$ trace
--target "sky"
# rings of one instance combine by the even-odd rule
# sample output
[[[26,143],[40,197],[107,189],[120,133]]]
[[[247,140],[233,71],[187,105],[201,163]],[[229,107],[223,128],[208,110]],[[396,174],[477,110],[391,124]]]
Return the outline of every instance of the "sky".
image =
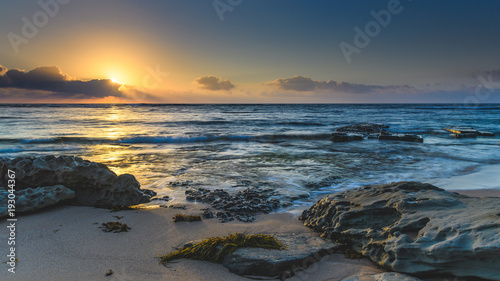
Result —
[[[0,103],[248,103],[458,103],[471,104],[500,102],[500,1],[489,0],[463,1],[402,0],[350,1],[321,0],[315,1],[280,0],[87,0],[0,0]]]

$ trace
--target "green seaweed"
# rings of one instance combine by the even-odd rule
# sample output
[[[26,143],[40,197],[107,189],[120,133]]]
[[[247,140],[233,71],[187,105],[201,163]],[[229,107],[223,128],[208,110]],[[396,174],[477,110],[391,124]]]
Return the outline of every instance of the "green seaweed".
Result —
[[[218,237],[213,237],[205,239],[195,244],[186,246],[175,252],[160,257],[161,259],[160,263],[166,266],[171,261],[179,259],[189,259],[211,261],[220,263],[226,255],[230,254],[238,249],[250,247],[254,248],[275,249],[279,250],[286,249],[285,245],[284,245],[271,235],[263,234],[256,234],[234,233],[226,236]]]
[[[99,228],[101,228],[106,232],[112,232],[116,233],[121,232],[128,232],[128,230],[132,229],[126,224],[125,224],[118,222],[105,222],[107,223],[102,223],[102,226]]]
[[[186,221],[184,222],[201,221],[202,219],[203,218],[199,215],[190,215],[176,214],[173,218],[174,222],[179,222]]]

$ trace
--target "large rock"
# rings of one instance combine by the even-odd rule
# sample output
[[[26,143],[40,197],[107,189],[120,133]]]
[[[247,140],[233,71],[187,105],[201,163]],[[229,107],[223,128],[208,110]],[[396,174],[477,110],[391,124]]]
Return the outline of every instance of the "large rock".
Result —
[[[0,164],[2,167],[0,186],[6,186],[8,178],[6,173],[8,169],[15,171],[16,191],[32,188],[47,186],[62,185],[74,191],[75,196],[71,203],[76,205],[105,207],[109,207],[113,205],[131,205],[149,202],[150,198],[154,195],[154,192],[147,190],[141,190],[139,182],[132,175],[126,174],[118,176],[103,164],[88,161],[78,157],[64,156],[43,156],[39,157],[20,157],[12,159],[0,159]]]
[[[421,281],[423,280],[417,278],[399,273],[393,272],[383,272],[385,273],[381,273],[367,277],[363,277],[363,280],[378,281]],[[361,281],[361,278],[357,277],[354,277],[342,280],[343,281]]]
[[[449,192],[428,184],[413,182],[399,182],[385,185],[366,186],[326,196],[302,214],[301,218],[305,224],[327,237],[349,241],[355,249],[379,264],[395,271],[419,275],[451,274],[455,276],[473,276],[493,280],[500,280],[500,198],[479,198],[469,197]]]
[[[268,276],[272,277],[281,276],[282,278],[292,276],[297,272],[320,260],[325,255],[334,253],[341,245],[332,242],[310,234],[277,234],[273,236],[279,241],[288,247],[283,250],[275,250],[259,248],[242,248],[225,257],[222,264],[230,271],[239,275]]]
[[[50,186],[34,188],[29,188],[21,190],[15,192],[15,214],[30,212],[45,208],[46,207],[57,204],[66,200],[73,199],[75,196],[75,192],[61,185],[57,185],[53,186]],[[0,190],[0,218],[3,217],[8,216],[8,196],[10,193],[6,190]]]

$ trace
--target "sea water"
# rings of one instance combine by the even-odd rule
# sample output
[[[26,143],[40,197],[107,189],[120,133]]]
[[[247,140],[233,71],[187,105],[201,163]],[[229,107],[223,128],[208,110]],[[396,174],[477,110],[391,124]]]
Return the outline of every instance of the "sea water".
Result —
[[[325,194],[369,184],[411,180],[440,183],[444,179],[472,174],[483,169],[494,169],[500,162],[500,104],[489,104],[470,106],[443,104],[377,104],[365,105],[344,104],[228,105],[106,105],[102,104],[72,105],[0,105],[0,158],[33,155],[72,155],[103,163],[118,174],[129,173],[134,175],[144,188],[153,189],[161,195],[169,195],[173,202],[183,202],[185,189],[201,187],[226,189],[230,192],[253,186],[273,188],[283,197],[296,198],[294,208],[310,204]],[[391,131],[423,135],[424,143],[418,143],[369,139],[354,142],[334,143],[330,141],[331,132],[342,126],[364,122],[388,124]],[[482,137],[466,139],[454,139],[443,128],[450,126],[467,126],[494,133],[496,137]],[[340,178],[331,184],[312,189],[308,183],[319,182],[326,177]],[[481,184],[467,183],[471,189],[489,186],[483,177]],[[453,189],[454,186],[444,184],[444,188]]]

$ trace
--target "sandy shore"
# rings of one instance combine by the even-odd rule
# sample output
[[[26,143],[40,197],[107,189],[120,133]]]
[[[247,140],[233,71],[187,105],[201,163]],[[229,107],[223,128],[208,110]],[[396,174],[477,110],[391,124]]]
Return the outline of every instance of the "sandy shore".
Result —
[[[1,264],[0,280],[170,280],[251,280],[231,273],[219,264],[197,261],[184,261],[172,264],[167,268],[158,264],[158,256],[172,251],[176,247],[188,241],[236,232],[263,233],[292,233],[311,232],[294,215],[287,213],[260,215],[254,223],[231,222],[222,224],[215,219],[189,223],[185,222],[175,223],[171,219],[174,214],[195,212],[204,206],[198,205],[192,210],[178,210],[161,208],[137,211],[123,211],[112,213],[108,210],[89,207],[81,207],[69,206],[57,208],[34,214],[18,217],[16,233],[16,248],[19,261],[15,274],[7,272],[7,264]],[[369,275],[383,271],[367,260],[347,260],[341,254],[325,257],[320,262],[289,280],[340,280],[355,275]],[[128,224],[132,229],[126,233],[105,233],[99,227],[101,223],[118,220],[113,216],[124,216],[119,221]],[[0,241],[7,245],[6,221],[1,221],[0,226]],[[104,276],[110,269],[115,272],[112,276]]]
[[[8,265],[1,263],[0,268],[0,280],[163,280],[252,280],[231,273],[219,264],[197,261],[184,261],[173,263],[167,268],[158,264],[158,256],[171,252],[176,247],[188,241],[237,232],[262,233],[311,233],[310,229],[302,225],[295,214],[281,213],[266,215],[259,215],[254,223],[231,222],[223,224],[214,219],[188,223],[184,222],[176,223],[172,222],[172,216],[178,213],[200,213],[199,209],[206,206],[198,205],[188,205],[188,210],[161,208],[134,211],[129,210],[113,213],[108,210],[86,207],[65,206],[18,217],[16,233],[16,248],[19,261],[16,268],[16,274],[7,272]],[[367,260],[348,260],[338,253],[324,258],[319,262],[288,280],[341,280],[355,276],[359,276],[361,281],[373,279],[369,276],[384,271]],[[126,223],[132,228],[129,233],[105,233],[99,227],[101,223],[118,220],[113,216],[123,216],[119,221]],[[487,189],[483,190],[457,190],[457,192],[470,196],[500,196],[500,189]],[[0,224],[0,239],[3,261],[7,260],[5,252],[8,235],[6,228],[7,223],[4,219]],[[104,276],[111,269],[115,273],[110,276]]]
[[[441,188],[448,190],[452,190],[456,191],[461,190],[500,190],[500,173],[497,171],[500,171],[500,165],[489,165],[480,168],[478,170],[468,174],[446,178],[442,178],[428,181],[427,182]]]

